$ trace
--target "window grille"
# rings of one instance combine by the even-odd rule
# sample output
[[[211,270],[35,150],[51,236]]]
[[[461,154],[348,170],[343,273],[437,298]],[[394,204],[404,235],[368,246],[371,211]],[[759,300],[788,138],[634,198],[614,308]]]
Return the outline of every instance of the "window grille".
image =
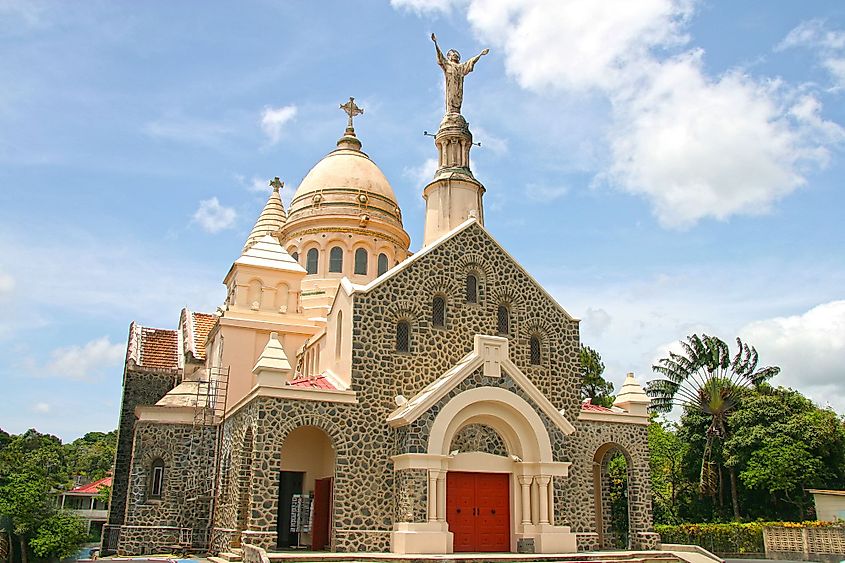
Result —
[[[505,304],[500,304],[498,308],[497,317],[498,333],[501,335],[509,335],[510,331],[510,313],[508,308]]]
[[[368,267],[368,254],[365,248],[358,248],[355,253],[355,261],[354,273],[357,275],[366,275]]]
[[[466,303],[477,303],[478,283],[477,278],[474,274],[469,274],[466,279]]]
[[[312,275],[316,274],[318,269],[319,251],[313,247],[312,249],[308,250],[306,257],[306,270],[307,274]]]
[[[377,270],[377,275],[380,276],[384,274],[388,269],[388,258],[386,254],[382,253],[378,255]]]
[[[531,365],[541,365],[541,352],[540,341],[539,337],[535,335],[530,338],[530,361]]]
[[[435,327],[445,327],[445,322],[446,304],[445,299],[441,296],[437,296],[433,298],[432,305],[432,325]]]
[[[406,321],[399,321],[396,326],[396,351],[401,352],[410,352],[410,324]]]
[[[342,273],[343,269],[343,250],[340,246],[336,246],[330,249],[329,264],[329,272],[334,273]]]

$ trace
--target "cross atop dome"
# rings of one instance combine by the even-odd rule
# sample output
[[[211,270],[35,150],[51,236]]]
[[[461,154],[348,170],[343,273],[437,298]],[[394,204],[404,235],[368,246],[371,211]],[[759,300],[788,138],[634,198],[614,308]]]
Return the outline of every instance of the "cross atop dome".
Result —
[[[281,192],[279,191],[284,187],[284,183],[282,180],[281,182],[279,177],[274,177],[274,179],[269,182],[269,186],[273,188],[273,192],[277,193]]]
[[[346,132],[347,135],[354,135],[353,118],[364,113],[364,110],[355,104],[353,97],[350,97],[348,102],[339,106],[348,116],[348,122]]]
[[[363,108],[361,108],[354,102],[354,98],[350,96],[349,101],[339,106],[348,116],[348,120],[344,135],[337,143],[338,148],[345,149],[360,150],[361,144],[356,135],[353,124],[353,118],[364,113]]]

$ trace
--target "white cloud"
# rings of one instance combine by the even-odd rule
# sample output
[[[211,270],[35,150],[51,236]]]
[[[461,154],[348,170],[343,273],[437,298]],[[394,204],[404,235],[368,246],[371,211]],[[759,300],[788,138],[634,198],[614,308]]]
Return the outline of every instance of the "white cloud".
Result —
[[[390,0],[392,7],[413,11],[419,14],[428,14],[440,12],[443,13],[448,13],[451,11],[453,0]]]
[[[765,77],[755,78],[736,68],[716,77],[706,73],[702,50],[690,47],[686,27],[694,12],[693,0],[664,0],[583,2],[578,0],[468,0],[466,16],[480,42],[502,52],[508,73],[524,88],[553,99],[558,95],[601,93],[609,100],[614,120],[608,135],[610,154],[597,178],[619,189],[646,198],[663,227],[687,228],[706,218],[725,219],[737,215],[767,213],[777,201],[805,184],[807,173],[827,162],[830,147],[843,141],[843,128],[821,117],[821,104],[813,97],[797,99],[793,88]],[[442,4],[414,2],[417,12],[446,11]],[[838,36],[826,35],[827,45],[838,45]],[[465,5],[454,1],[452,8]]]
[[[539,202],[549,202],[560,198],[566,195],[569,191],[568,186],[552,186],[532,183],[526,185],[526,194],[529,199]]]
[[[608,312],[601,308],[596,308],[588,307],[585,312],[582,318],[581,327],[582,335],[585,334],[589,336],[601,336],[611,324],[612,319]]]
[[[652,204],[653,210],[662,225],[669,227],[689,227],[705,217],[724,219],[737,214],[758,214],[768,212],[776,201],[805,184],[802,168],[809,163],[825,164],[828,152],[824,143],[841,139],[841,127],[820,118],[818,101],[811,108],[803,98],[794,106],[786,106],[782,88],[776,83],[760,83],[738,72],[728,73],[713,81],[702,72],[701,51],[693,51],[658,65],[647,85],[617,105],[619,119],[611,135],[612,164],[608,176],[613,184],[631,193],[645,196]]]
[[[193,221],[199,224],[206,232],[215,233],[233,227],[237,216],[236,211],[232,208],[226,207],[221,205],[217,197],[201,201],[199,207],[193,216]]]
[[[15,279],[11,275],[1,272],[0,273],[0,298],[6,294],[10,294],[14,290],[15,286]]]
[[[272,145],[276,143],[281,139],[284,126],[289,122],[294,119],[297,113],[297,108],[294,104],[277,108],[266,107],[262,113],[261,122],[262,129],[269,139]]]
[[[482,126],[476,125],[472,127],[474,128],[473,138],[474,142],[482,143],[480,149],[484,150],[488,150],[498,156],[505,155],[508,151],[508,140],[494,134]]]
[[[186,143],[209,145],[219,142],[221,138],[234,132],[232,127],[220,122],[190,118],[175,114],[152,121],[144,125],[143,132],[152,137]]]
[[[78,380],[91,380],[119,368],[125,356],[125,345],[111,343],[108,337],[105,336],[89,342],[82,346],[75,345],[58,348],[51,352],[49,363],[44,367],[42,375],[68,378]]]
[[[51,406],[47,403],[43,402],[39,402],[33,405],[32,410],[37,413],[42,413],[42,414],[50,412]]]
[[[801,314],[771,318],[750,323],[741,329],[739,334],[742,339],[755,346],[760,354],[762,365],[778,365],[783,369],[772,383],[796,388],[808,394],[823,405],[829,401],[840,412],[845,411],[845,299],[821,304]]]
[[[438,166],[438,160],[435,158],[428,158],[421,165],[404,168],[403,175],[413,181],[415,188],[422,188],[432,181]]]
[[[821,65],[826,69],[833,79],[836,88],[845,88],[845,31],[828,29],[825,22],[819,19],[813,19],[801,23],[789,33],[783,41],[775,49],[782,50],[801,47],[814,49]]]

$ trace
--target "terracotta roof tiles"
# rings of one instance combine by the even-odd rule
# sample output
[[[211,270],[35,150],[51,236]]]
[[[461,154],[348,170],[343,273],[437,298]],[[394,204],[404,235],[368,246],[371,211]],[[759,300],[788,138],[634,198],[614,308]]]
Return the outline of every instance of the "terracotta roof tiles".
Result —
[[[323,375],[315,377],[302,377],[289,381],[288,385],[295,387],[302,388],[337,390],[337,388]]]
[[[140,331],[140,348],[139,352],[140,366],[157,369],[179,369],[178,346],[178,334],[176,330],[159,329],[144,327],[138,327]]]
[[[205,351],[206,343],[209,333],[215,325],[218,317],[212,314],[192,312],[194,332],[194,347],[197,359],[205,359],[206,355]]]
[[[102,487],[110,487],[112,484],[112,477],[106,477],[91,483],[77,487],[67,492],[75,494],[97,494]]]

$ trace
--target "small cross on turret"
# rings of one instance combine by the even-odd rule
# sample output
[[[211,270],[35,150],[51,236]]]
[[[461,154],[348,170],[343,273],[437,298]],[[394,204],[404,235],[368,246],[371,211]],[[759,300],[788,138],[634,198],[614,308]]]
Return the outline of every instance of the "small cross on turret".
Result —
[[[340,109],[342,109],[348,116],[347,131],[354,133],[353,122],[353,118],[364,113],[364,110],[356,105],[353,97],[350,97],[348,102],[340,105]]]
[[[272,187],[274,192],[280,192],[280,190],[284,187],[284,183],[282,180],[281,182],[279,177],[274,177],[274,179],[269,182],[269,186]]]

